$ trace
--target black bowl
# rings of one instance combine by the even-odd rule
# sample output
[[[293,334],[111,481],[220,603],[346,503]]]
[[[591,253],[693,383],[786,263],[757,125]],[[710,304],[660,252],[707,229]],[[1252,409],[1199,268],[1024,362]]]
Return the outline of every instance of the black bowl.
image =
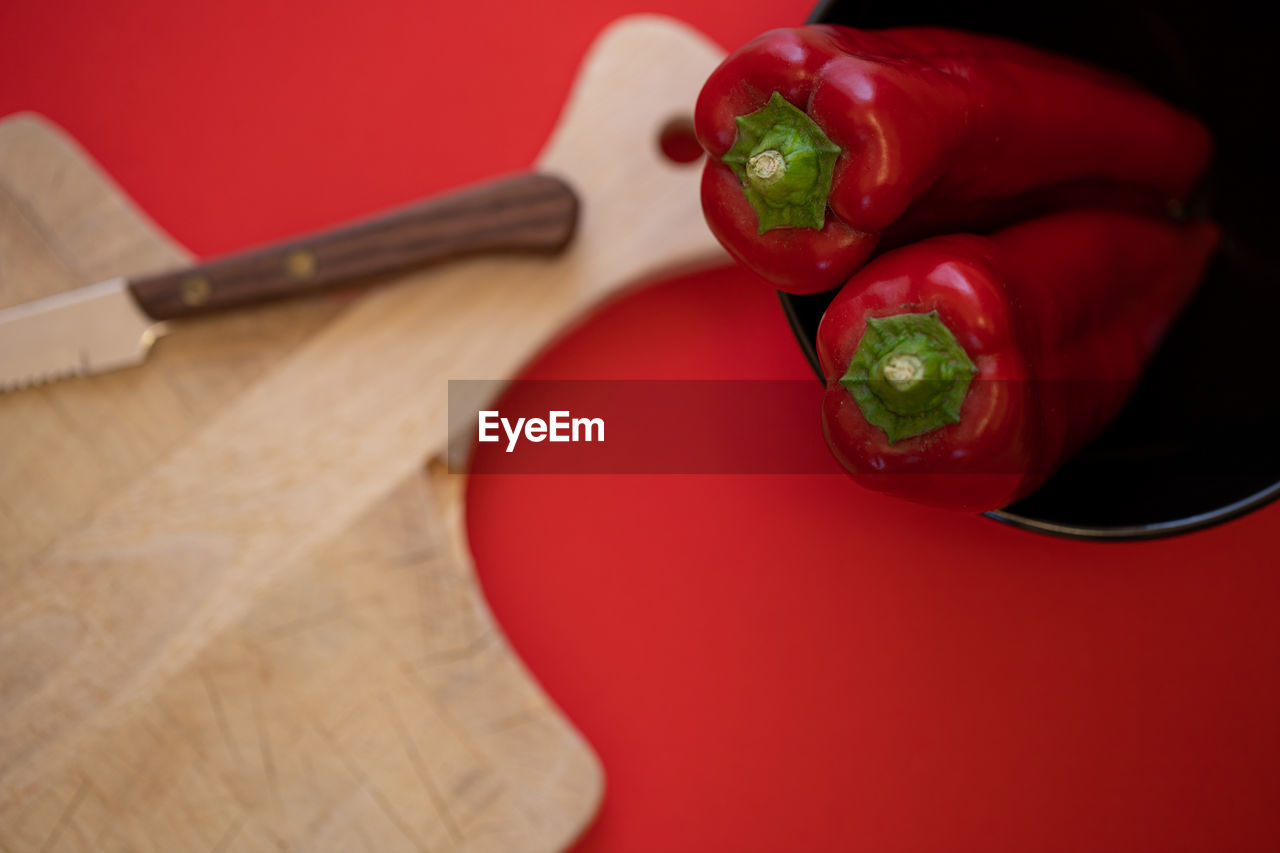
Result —
[[[1182,533],[1231,519],[1280,497],[1280,391],[1270,371],[1280,359],[1280,149],[1276,108],[1280,62],[1270,30],[1238,2],[1009,4],[944,2],[884,3],[832,0],[818,5],[809,20],[865,28],[930,25],[990,33],[1058,51],[1129,76],[1162,97],[1198,115],[1214,131],[1216,158],[1198,207],[1224,227],[1224,244],[1191,304],[1171,330],[1128,405],[1108,430],[1072,459],[1032,496],[988,516],[1002,522],[1050,534],[1091,539],[1139,539]],[[789,321],[810,363],[820,375],[814,342],[822,314],[834,293],[807,296],[780,295]]]

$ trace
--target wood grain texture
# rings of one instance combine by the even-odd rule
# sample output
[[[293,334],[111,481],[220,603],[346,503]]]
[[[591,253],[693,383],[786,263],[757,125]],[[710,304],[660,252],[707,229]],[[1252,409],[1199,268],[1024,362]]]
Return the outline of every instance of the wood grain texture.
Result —
[[[316,297],[183,322],[141,368],[0,397],[0,781],[0,848],[9,850],[122,849],[554,850],[565,846],[588,822],[602,792],[599,762],[518,663],[479,597],[462,532],[460,478],[424,464],[445,449],[448,379],[507,378],[557,332],[624,286],[682,267],[723,261],[697,206],[697,169],[661,160],[655,136],[668,120],[691,111],[697,88],[721,55],[713,45],[670,21],[640,17],[613,26],[596,44],[537,170],[566,178],[583,200],[582,226],[568,252],[555,259],[483,258],[401,277],[351,303]],[[7,305],[105,277],[168,268],[185,260],[64,137],[36,118],[0,122],[0,300]]]
[[[468,188],[349,225],[200,264],[131,279],[128,287],[148,315],[159,320],[193,316],[223,309],[295,296],[356,278],[389,273],[471,255],[517,252],[555,254],[569,242],[576,222],[577,200],[571,187],[555,177],[535,174],[519,174]]]

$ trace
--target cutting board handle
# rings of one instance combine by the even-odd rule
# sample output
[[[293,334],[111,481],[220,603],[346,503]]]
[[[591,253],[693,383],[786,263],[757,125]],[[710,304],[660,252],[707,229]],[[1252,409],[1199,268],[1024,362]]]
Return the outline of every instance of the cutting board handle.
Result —
[[[468,188],[343,227],[219,259],[196,266],[130,280],[130,289],[144,311],[156,320],[169,319],[297,295],[345,281],[474,254],[501,252],[555,253],[567,245],[575,228],[578,205],[573,189],[556,177],[528,172]]]

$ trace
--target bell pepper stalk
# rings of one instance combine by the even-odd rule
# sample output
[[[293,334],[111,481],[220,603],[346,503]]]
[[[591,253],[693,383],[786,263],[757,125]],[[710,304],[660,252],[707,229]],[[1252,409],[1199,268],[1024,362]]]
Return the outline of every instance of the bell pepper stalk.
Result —
[[[704,84],[695,107],[695,132],[708,155],[701,186],[703,210],[712,232],[737,259],[781,290],[810,294],[838,287],[873,253],[885,232],[908,240],[1041,214],[1082,202],[1157,211],[1188,199],[1212,153],[1209,134],[1198,121],[1125,80],[1062,57],[997,38],[935,28],[862,31],[830,24],[768,31],[729,55]]]
[[[861,269],[836,296],[820,322],[817,345],[827,384],[822,413],[824,435],[835,457],[862,485],[922,503],[980,512],[1003,507],[1031,493],[1118,414],[1171,322],[1193,292],[1216,247],[1219,230],[1210,222],[1179,223],[1117,211],[1075,210],[1035,219],[986,236],[948,234],[887,252]]]

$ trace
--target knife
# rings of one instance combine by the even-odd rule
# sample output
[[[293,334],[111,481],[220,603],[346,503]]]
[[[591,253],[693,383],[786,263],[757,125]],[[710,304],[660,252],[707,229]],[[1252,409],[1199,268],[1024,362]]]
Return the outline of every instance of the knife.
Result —
[[[345,226],[180,269],[155,274],[111,279],[0,311],[0,393],[72,377],[141,364],[157,338],[169,330],[168,321],[311,292],[343,282],[475,254],[506,252],[553,254],[567,246],[576,226],[578,201],[570,185],[553,175],[526,172],[467,188]]]

